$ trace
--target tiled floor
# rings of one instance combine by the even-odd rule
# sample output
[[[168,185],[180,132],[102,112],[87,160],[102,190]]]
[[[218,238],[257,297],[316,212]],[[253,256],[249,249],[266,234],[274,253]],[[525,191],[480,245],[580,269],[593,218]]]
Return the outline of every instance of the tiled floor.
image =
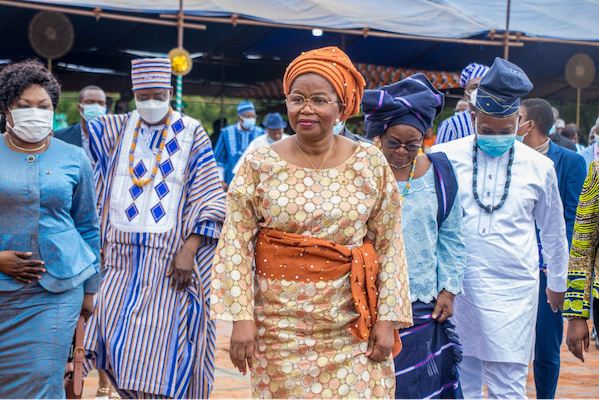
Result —
[[[592,341],[590,349],[590,353],[585,355],[585,364],[581,363],[568,350],[564,340],[561,352],[561,369],[556,398],[561,399],[567,398],[586,399],[599,398],[599,352]],[[230,362],[228,354],[231,324],[218,321],[217,327],[216,376],[215,384],[211,398],[219,399],[251,398],[249,375],[244,376],[237,371]],[[97,374],[95,370],[86,380],[83,396],[84,399],[93,399],[98,386]],[[531,372],[528,380],[527,389],[529,398],[536,398],[534,383]]]

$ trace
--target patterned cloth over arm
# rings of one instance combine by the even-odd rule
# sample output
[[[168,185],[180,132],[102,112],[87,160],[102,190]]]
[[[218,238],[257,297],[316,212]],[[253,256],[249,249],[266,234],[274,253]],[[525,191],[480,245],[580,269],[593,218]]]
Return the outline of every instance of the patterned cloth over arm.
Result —
[[[599,166],[594,161],[589,168],[589,172],[583,186],[578,205],[574,227],[568,272],[568,286],[565,298],[563,316],[567,318],[590,318],[591,295],[599,298],[599,278],[596,272],[596,258],[598,234],[599,208]]]

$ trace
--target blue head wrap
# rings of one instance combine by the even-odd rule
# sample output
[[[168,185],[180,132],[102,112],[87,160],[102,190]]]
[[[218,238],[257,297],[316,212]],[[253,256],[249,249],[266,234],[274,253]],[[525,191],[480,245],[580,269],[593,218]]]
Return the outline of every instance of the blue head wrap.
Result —
[[[487,73],[482,80],[476,92],[476,100],[475,105],[476,109],[483,113],[496,118],[506,118],[515,115],[518,111],[520,99],[526,95],[532,90],[533,86],[526,74],[521,68],[514,64],[501,58],[497,57]]]
[[[365,90],[361,106],[365,115],[365,129],[368,138],[372,138],[383,134],[388,127],[400,124],[410,125],[416,128],[424,135],[432,126],[433,120],[442,110],[444,103],[444,95],[435,88],[424,74],[418,73],[393,84],[373,90]]]

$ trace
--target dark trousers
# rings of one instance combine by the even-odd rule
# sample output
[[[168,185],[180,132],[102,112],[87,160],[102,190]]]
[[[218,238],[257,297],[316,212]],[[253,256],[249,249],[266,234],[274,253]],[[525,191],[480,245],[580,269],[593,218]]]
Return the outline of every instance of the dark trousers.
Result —
[[[536,397],[539,399],[554,399],[560,370],[560,348],[563,337],[563,321],[561,312],[554,313],[548,303],[546,294],[547,280],[545,273],[540,270],[540,282],[539,301],[536,328],[536,338],[534,368],[534,375],[536,390]]]

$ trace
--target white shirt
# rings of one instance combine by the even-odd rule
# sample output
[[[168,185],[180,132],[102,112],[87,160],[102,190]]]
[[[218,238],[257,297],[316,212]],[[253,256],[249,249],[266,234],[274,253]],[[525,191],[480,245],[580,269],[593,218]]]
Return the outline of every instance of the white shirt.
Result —
[[[533,351],[539,287],[539,262],[535,223],[540,231],[544,258],[547,262],[547,287],[556,292],[565,292],[569,253],[562,205],[555,171],[551,160],[516,140],[510,188],[504,206],[490,214],[476,204],[473,192],[473,144],[475,135],[467,137],[433,147],[432,151],[444,151],[452,163],[458,178],[460,200],[463,208],[463,227],[467,250],[467,264],[464,274],[464,294],[455,297],[453,321],[456,325],[465,356],[473,356],[485,361],[528,363]],[[509,157],[509,151],[498,157],[490,157],[479,149],[477,155],[478,172],[477,177],[479,197],[483,204],[497,205],[504,193]]]
[[[254,149],[264,145],[269,145],[270,143],[268,140],[268,134],[264,134],[251,141],[250,143],[238,160],[236,164],[233,169],[233,173],[236,174],[244,161],[249,152]],[[281,139],[288,137],[289,135],[283,133]]]

